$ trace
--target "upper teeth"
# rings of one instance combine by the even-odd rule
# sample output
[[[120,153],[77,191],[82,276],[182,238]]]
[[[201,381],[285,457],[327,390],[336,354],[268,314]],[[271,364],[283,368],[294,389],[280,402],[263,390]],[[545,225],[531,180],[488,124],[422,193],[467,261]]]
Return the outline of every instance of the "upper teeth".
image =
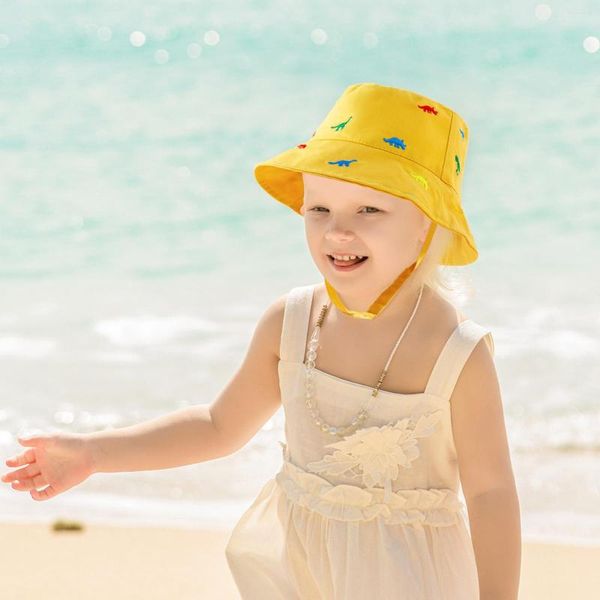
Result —
[[[332,255],[335,259],[340,260],[352,260],[356,258],[357,258],[361,259],[365,257],[362,256],[352,255]]]

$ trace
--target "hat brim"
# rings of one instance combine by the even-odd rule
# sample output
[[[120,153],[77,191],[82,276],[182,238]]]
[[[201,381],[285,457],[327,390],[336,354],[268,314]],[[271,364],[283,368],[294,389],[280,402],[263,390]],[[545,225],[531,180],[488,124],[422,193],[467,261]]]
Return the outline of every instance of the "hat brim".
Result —
[[[302,172],[331,177],[370,187],[411,201],[433,221],[453,232],[452,240],[442,259],[444,265],[464,265],[474,262],[478,257],[478,251],[456,191],[427,169],[400,155],[354,141],[323,139],[316,138],[307,141],[304,148],[294,147],[254,166],[254,175],[261,187],[278,201],[286,205],[299,214],[304,200],[304,188]]]

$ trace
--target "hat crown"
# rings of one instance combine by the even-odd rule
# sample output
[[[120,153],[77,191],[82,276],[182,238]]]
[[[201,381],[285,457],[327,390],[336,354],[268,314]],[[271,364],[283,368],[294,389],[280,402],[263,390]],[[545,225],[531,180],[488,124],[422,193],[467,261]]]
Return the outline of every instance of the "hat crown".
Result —
[[[466,265],[476,260],[479,253],[461,204],[461,190],[469,133],[466,123],[456,112],[444,105],[414,91],[371,83],[357,83],[347,87],[309,139],[255,165],[254,172],[257,181],[270,195],[299,214],[304,200],[303,172],[341,179],[388,193],[413,202],[432,222],[453,232],[453,237],[441,260],[444,265]]]
[[[469,131],[465,121],[454,111],[446,106],[423,95],[409,90],[372,83],[357,83],[347,87],[316,130],[311,140],[345,140],[366,145],[402,157],[426,169],[452,188],[460,195],[469,137]]]

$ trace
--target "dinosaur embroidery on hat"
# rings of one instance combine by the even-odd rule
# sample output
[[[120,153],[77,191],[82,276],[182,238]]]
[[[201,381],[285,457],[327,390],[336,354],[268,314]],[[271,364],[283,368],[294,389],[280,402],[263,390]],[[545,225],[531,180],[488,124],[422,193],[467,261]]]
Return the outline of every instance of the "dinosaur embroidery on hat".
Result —
[[[463,139],[465,138],[465,136],[464,131],[460,128],[459,127],[459,132],[460,132]]]
[[[428,183],[426,179],[426,178],[421,175],[414,173],[411,169],[410,173],[412,177],[416,180],[427,190],[428,188]]]
[[[347,120],[336,125],[329,127],[336,130],[337,131],[344,128],[347,123],[351,120],[352,116],[350,116]]]
[[[353,159],[351,160],[344,160],[332,161],[328,161],[328,164],[336,164],[339,166],[344,166],[348,167],[349,166],[351,162],[357,162],[357,159]]]
[[[423,111],[427,113],[431,113],[436,115],[439,113],[438,112],[435,108],[435,107],[428,105],[419,105],[417,106],[423,110]]]
[[[459,158],[456,154],[454,157],[455,158],[456,166],[456,174],[458,175],[460,173],[461,169]]]
[[[305,144],[300,144],[296,146],[301,149],[307,148],[306,147],[307,145]]]
[[[403,139],[398,139],[400,138],[394,136],[394,137],[387,138],[383,138],[383,141],[397,148],[400,148],[404,150],[406,149],[406,144]]]

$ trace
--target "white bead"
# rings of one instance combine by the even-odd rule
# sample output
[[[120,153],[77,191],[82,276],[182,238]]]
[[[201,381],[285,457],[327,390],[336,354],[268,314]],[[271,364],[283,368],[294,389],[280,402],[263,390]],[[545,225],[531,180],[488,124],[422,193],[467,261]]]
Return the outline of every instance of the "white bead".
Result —
[[[314,329],[310,338],[304,364],[305,376],[305,403],[316,425],[324,432],[341,436],[353,432],[358,428],[358,424],[363,422],[369,416],[367,411],[364,407],[358,415],[354,416],[351,421],[351,425],[345,427],[341,426],[337,427],[327,424],[322,418],[313,403],[315,384],[313,380],[318,347],[319,347],[319,335],[321,327],[318,324]],[[377,395],[378,390],[373,389],[370,400],[365,407],[370,408],[372,402]]]

